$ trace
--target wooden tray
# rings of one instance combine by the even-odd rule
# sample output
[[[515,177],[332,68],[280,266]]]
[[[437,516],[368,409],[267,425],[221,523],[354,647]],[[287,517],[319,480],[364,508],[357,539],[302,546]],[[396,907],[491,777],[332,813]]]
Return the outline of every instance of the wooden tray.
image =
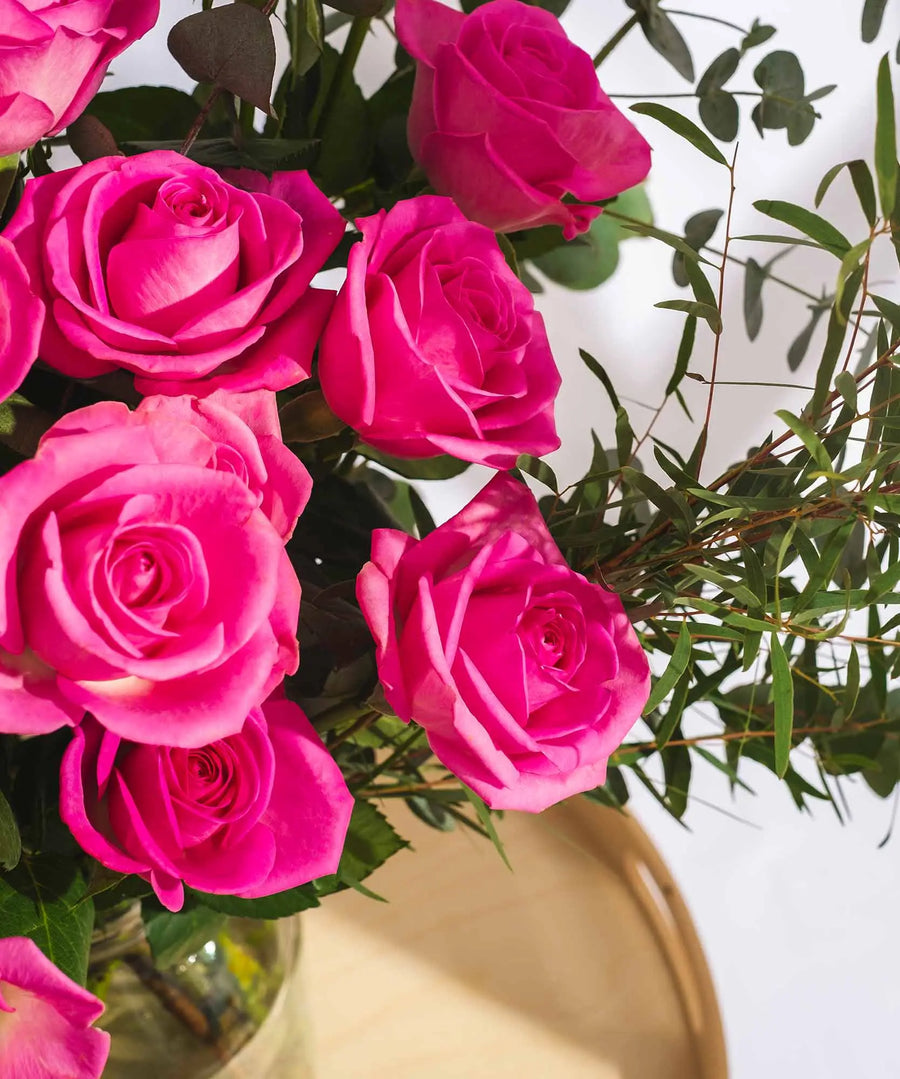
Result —
[[[693,924],[676,887],[651,842],[633,818],[577,799],[537,816],[509,813],[498,827],[515,872],[507,871],[491,844],[464,830],[442,835],[417,821],[403,806],[391,808],[394,822],[416,851],[400,853],[366,883],[391,901],[383,905],[351,892],[328,898],[322,908],[304,915],[303,971],[315,1079],[654,1079],[727,1079],[723,1034],[713,985]]]

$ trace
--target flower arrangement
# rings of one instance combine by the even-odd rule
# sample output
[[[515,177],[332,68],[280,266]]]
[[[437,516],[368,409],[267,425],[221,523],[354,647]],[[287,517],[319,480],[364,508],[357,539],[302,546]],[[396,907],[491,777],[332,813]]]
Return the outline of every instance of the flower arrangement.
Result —
[[[620,808],[640,782],[677,818],[688,804],[692,767],[714,765],[737,783],[748,758],[776,772],[797,802],[837,799],[842,778],[855,773],[886,798],[900,781],[896,588],[900,578],[899,303],[869,275],[873,251],[900,246],[896,122],[890,57],[878,65],[873,159],[836,164],[815,193],[816,207],[846,171],[860,205],[853,239],[813,209],[770,199],[754,205],[789,231],[742,240],[815,249],[833,280],[787,357],[793,369],[820,347],[810,400],[800,414],[780,410],[772,434],[718,476],[703,467],[724,338],[723,278],[743,266],[746,331],[756,337],[775,262],[735,256],[730,226],[738,164],[719,147],[735,140],[741,116],[730,80],[755,59],[752,124],[802,144],[830,87],[808,92],[798,57],[766,46],[776,29],[756,21],[696,79],[689,45],[659,0],[627,0],[624,25],[593,59],[560,24],[568,0],[332,0],[205,2],[171,29],[169,49],[197,86],[193,96],[164,86],[102,91],[107,65],[157,21],[159,0],[4,1],[0,41],[0,605],[0,1059],[4,1076],[97,1077],[110,1050],[96,993],[84,988],[93,927],[138,902],[150,946],[188,944],[205,918],[290,916],[365,878],[406,844],[378,806],[391,798],[436,828],[468,827],[502,847],[494,816],[508,809],[536,812],[573,795]],[[709,389],[695,444],[681,452],[636,429],[601,362],[581,353],[612,413],[580,480],[562,488],[545,457],[560,445],[553,408],[561,380],[534,297],[543,276],[577,289],[599,286],[616,269],[616,243],[633,233],[670,247],[678,296],[656,304],[684,316],[684,332],[657,415],[691,377]],[[655,125],[665,125],[722,168],[726,206],[664,229],[653,222],[645,192]],[[603,60],[635,29],[690,85],[701,123],[656,101],[621,110],[600,87]],[[436,526],[414,482],[456,477],[473,462],[496,473],[458,514]],[[363,96],[353,70],[370,31],[396,34],[395,63],[374,95]],[[690,738],[681,724],[700,701],[716,708],[719,732]],[[790,751],[804,741],[816,755],[818,786],[793,769]],[[865,2],[863,38],[878,37],[886,4]],[[64,145],[83,163],[55,170],[52,154]],[[336,291],[316,276],[335,267],[346,271]],[[666,781],[658,788],[644,766],[658,756]],[[276,80],[276,34],[288,56]]]

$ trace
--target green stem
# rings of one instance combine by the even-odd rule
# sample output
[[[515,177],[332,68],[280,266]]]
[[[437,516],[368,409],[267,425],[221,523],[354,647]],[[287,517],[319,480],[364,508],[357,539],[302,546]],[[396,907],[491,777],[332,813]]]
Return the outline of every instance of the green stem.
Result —
[[[323,138],[336,108],[346,81],[351,75],[368,32],[373,16],[356,16],[353,20],[324,103],[318,117],[312,118],[312,132],[314,137]]]
[[[362,778],[365,785],[369,784],[377,777],[392,767],[423,735],[423,729],[419,727],[414,727],[407,737],[400,742],[392,753]]]
[[[602,63],[618,45],[630,31],[631,29],[639,23],[639,17],[636,12],[623,24],[595,56],[593,62],[595,68],[599,67]]]

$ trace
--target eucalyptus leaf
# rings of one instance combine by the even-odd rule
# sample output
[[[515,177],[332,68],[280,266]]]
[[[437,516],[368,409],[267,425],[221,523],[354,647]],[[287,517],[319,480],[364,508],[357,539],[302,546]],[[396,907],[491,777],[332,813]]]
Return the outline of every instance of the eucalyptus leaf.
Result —
[[[193,13],[176,23],[168,35],[168,48],[172,55],[189,76],[201,83],[209,83],[220,87],[249,102],[265,113],[269,114],[276,60],[275,42],[270,19],[259,10],[242,2]]]

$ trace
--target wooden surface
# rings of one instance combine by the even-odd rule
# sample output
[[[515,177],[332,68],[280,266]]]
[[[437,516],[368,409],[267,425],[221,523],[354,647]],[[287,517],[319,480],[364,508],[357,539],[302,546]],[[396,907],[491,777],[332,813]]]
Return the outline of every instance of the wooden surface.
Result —
[[[693,926],[675,887],[642,830],[631,818],[578,799],[536,817],[509,813],[498,826],[515,872],[509,873],[490,844],[465,830],[443,835],[421,824],[402,806],[392,811],[394,822],[417,849],[400,853],[366,883],[391,902],[379,904],[352,892],[330,897],[322,908],[303,915],[303,971],[315,1079],[658,1079],[727,1079],[725,1053],[715,996]]]

